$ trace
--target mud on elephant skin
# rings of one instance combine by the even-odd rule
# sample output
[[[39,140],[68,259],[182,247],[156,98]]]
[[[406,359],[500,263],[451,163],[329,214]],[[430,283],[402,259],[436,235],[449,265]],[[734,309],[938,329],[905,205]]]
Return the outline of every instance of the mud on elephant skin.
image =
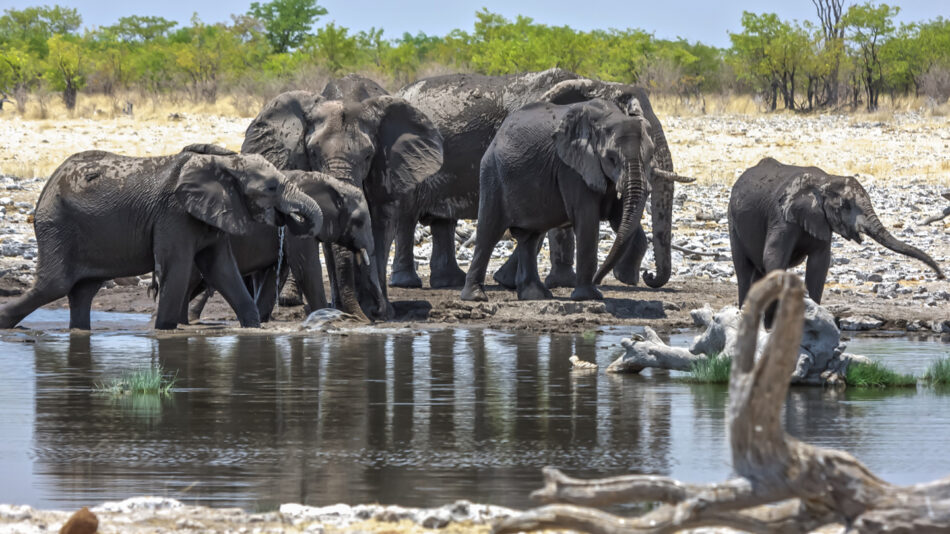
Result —
[[[176,155],[150,158],[127,157],[101,151],[82,152],[69,157],[51,176],[38,200],[34,222],[38,248],[36,280],[32,288],[21,297],[0,309],[0,328],[12,328],[36,308],[68,295],[71,328],[90,329],[90,304],[102,284],[109,279],[152,273],[158,289],[156,329],[176,328],[184,308],[189,281],[195,266],[209,283],[219,290],[236,313],[242,326],[260,326],[259,314],[238,273],[227,236],[247,233],[257,224],[287,224],[293,232],[314,237],[320,230],[323,217],[319,207],[264,158],[256,155],[222,155],[194,153],[191,147]]]
[[[501,124],[510,113],[530,103],[544,101],[556,104],[570,104],[597,98],[609,100],[628,112],[634,99],[639,103],[643,115],[650,123],[658,169],[673,172],[673,162],[661,123],[654,113],[645,90],[634,86],[586,79],[562,68],[505,76],[487,76],[472,74],[456,74],[422,79],[396,92],[430,117],[438,127],[444,139],[445,162],[440,170],[409,193],[401,204],[391,285],[401,287],[421,287],[421,280],[415,272],[413,252],[414,227],[420,220],[432,226],[433,247],[430,282],[431,287],[459,286],[465,278],[455,259],[454,225],[457,219],[474,219],[478,216],[479,161]],[[657,183],[650,195],[656,275],[648,274],[643,278],[651,287],[661,287],[668,281],[671,271],[671,236],[673,193],[673,182]],[[552,242],[552,273],[547,280],[552,287],[574,285],[572,235],[570,230],[555,230],[548,234]],[[635,245],[627,249],[614,270],[615,278],[633,286],[638,282],[640,265],[648,244],[641,228],[634,237]],[[495,276],[499,283],[513,288],[517,267],[512,260]]]
[[[336,244],[352,252],[361,266],[365,265],[371,276],[370,284],[380,300],[382,289],[371,259],[376,254],[368,205],[362,192],[354,186],[321,173],[304,171],[283,171],[284,176],[319,206],[323,214],[323,225],[315,238],[290,235],[285,235],[282,242],[276,228],[258,224],[248,235],[229,235],[231,246],[239,271],[244,275],[257,305],[262,322],[269,321],[277,298],[278,277],[285,278],[289,272],[294,274],[305,301],[305,313],[327,307],[327,303],[320,264],[307,261],[318,254],[319,243]],[[191,290],[190,295],[199,294],[192,304],[188,315],[190,320],[198,320],[211,293],[200,285]]]
[[[807,257],[805,283],[810,297],[817,303],[821,302],[824,285],[831,261],[831,243],[833,232],[860,244],[864,233],[888,249],[922,261],[936,272],[938,278],[944,278],[939,265],[926,253],[895,238],[878,219],[867,192],[854,177],[832,175],[816,167],[804,167],[783,164],[772,158],[766,158],[742,174],[733,186],[728,207],[729,232],[734,265],[738,282],[738,301],[741,306],[752,284],[771,271],[800,265]]]
[[[282,94],[270,101],[248,127],[241,152],[261,154],[281,169],[319,171],[351,184],[363,191],[370,210],[375,248],[376,277],[385,280],[396,215],[397,198],[436,171],[442,165],[442,137],[427,117],[404,99],[383,94],[357,99],[375,92],[372,82],[365,82],[362,92],[344,89],[334,95],[344,94],[344,99],[333,99],[306,91],[294,91]],[[369,277],[356,272],[355,257],[344,250],[324,248],[331,280],[334,304],[349,313],[365,317],[359,299],[374,292],[363,285]],[[390,312],[384,289],[383,300],[367,311],[376,317],[384,317]],[[314,257],[307,260],[317,262],[320,258]],[[358,274],[361,284],[357,286]]]
[[[537,272],[537,252],[545,231],[571,225],[577,234],[577,284],[570,298],[576,300],[603,299],[602,294],[594,286],[612,269],[638,229],[651,179],[654,147],[649,131],[649,121],[638,115],[628,115],[611,101],[596,99],[569,105],[531,104],[508,115],[481,160],[479,223],[477,227],[474,256],[461,294],[462,300],[488,300],[482,286],[493,247],[508,229],[517,240],[518,273],[517,286],[519,300],[551,298],[551,292],[541,282]],[[599,235],[599,221],[608,218],[617,230],[617,237],[604,262],[597,271],[597,243]],[[622,207],[621,211],[611,209],[618,196]]]

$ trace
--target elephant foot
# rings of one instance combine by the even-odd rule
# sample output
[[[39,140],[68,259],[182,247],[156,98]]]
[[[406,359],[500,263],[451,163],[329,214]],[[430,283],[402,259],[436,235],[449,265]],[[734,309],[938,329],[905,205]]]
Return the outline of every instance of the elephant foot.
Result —
[[[390,278],[389,285],[390,287],[411,288],[422,288],[422,280],[416,273],[414,270],[406,269],[404,270],[393,270]]]
[[[518,296],[519,300],[545,300],[553,298],[553,293],[538,281],[527,284],[523,287],[518,289]]]
[[[285,283],[279,295],[278,302],[280,306],[298,306],[304,304],[303,299],[296,283],[292,277],[289,277]]]
[[[517,262],[511,259],[510,259],[493,274],[493,279],[500,285],[505,288],[511,290],[516,289],[517,285],[516,282]]]
[[[576,283],[576,274],[570,265],[552,265],[551,271],[545,279],[545,286],[550,289],[562,287],[574,287]]]
[[[466,284],[462,290],[460,296],[461,300],[466,301],[488,301],[488,298],[481,284],[469,285]]]
[[[588,286],[580,286],[574,289],[570,298],[575,301],[592,300],[603,300],[603,293],[592,285]]]
[[[154,327],[157,330],[173,330],[177,329],[179,323],[172,321],[160,321],[156,319]]]
[[[457,267],[453,271],[445,272],[433,272],[430,276],[430,288],[436,288],[461,287],[465,284],[466,273]]]

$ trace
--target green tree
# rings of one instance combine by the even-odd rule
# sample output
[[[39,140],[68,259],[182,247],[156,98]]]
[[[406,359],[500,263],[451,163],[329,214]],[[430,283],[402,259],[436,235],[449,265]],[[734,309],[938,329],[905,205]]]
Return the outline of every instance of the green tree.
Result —
[[[81,17],[76,9],[57,6],[43,6],[41,7],[29,7],[21,10],[13,9],[6,9],[0,20],[0,44],[19,42],[25,43],[30,51],[40,57],[45,58],[48,53],[48,40],[55,35],[74,35],[80,26],[82,21]]]
[[[344,67],[354,65],[357,61],[359,50],[358,39],[354,36],[349,36],[347,28],[339,27],[332,22],[317,30],[316,34],[309,40],[309,47],[313,56],[317,58],[334,75],[340,74]]]
[[[216,101],[219,83],[226,74],[239,69],[243,64],[241,60],[243,51],[240,39],[223,24],[209,25],[203,23],[195,16],[192,20],[192,26],[178,30],[170,37],[176,67],[188,79],[192,92],[192,96],[195,101],[202,100],[211,103]]]
[[[49,53],[45,62],[44,77],[50,84],[53,89],[62,91],[64,104],[68,110],[75,109],[77,93],[85,83],[85,76],[88,65],[84,44],[80,38],[73,36],[61,34],[54,34],[47,42]]]
[[[885,43],[893,34],[895,30],[893,19],[899,12],[899,7],[893,7],[883,4],[876,6],[869,2],[859,5],[852,5],[841,19],[855,48],[856,62],[867,99],[867,107],[869,111],[877,109],[879,102],[879,94],[884,85],[884,67],[881,56],[881,50]]]
[[[273,0],[267,3],[251,2],[249,14],[263,22],[267,38],[274,52],[279,53],[284,53],[297,48],[303,44],[307,33],[320,16],[326,14],[327,10],[323,7],[318,5],[315,0]]]
[[[142,43],[166,37],[169,31],[179,23],[156,16],[134,16],[121,17],[116,24],[102,28],[102,31],[115,36],[116,40],[129,43],[133,42]]]

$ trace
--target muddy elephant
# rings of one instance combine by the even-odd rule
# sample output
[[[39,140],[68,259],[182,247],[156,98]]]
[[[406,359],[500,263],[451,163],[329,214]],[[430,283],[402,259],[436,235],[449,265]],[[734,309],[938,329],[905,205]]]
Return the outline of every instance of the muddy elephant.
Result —
[[[741,306],[751,286],[769,272],[798,265],[807,259],[805,282],[809,295],[816,303],[820,303],[831,259],[832,234],[836,233],[847,239],[860,243],[864,233],[888,249],[922,261],[937,273],[938,278],[944,278],[939,265],[926,253],[897,239],[888,232],[877,216],[866,191],[854,177],[831,175],[818,168],[786,165],[772,158],[765,158],[742,174],[732,188],[728,209],[728,222],[733,261],[738,282],[738,299]]]
[[[428,118],[404,99],[380,93],[361,100],[347,92],[341,93],[342,98],[332,98],[306,91],[293,91],[280,95],[267,104],[247,129],[241,152],[261,154],[280,169],[319,171],[351,184],[363,191],[370,210],[376,251],[373,260],[379,280],[385,280],[396,215],[397,198],[436,171],[442,165],[442,137]],[[360,298],[371,316],[384,317],[391,311],[387,300],[371,305],[364,298],[374,294],[371,290],[357,291],[357,279],[364,280],[368,277],[357,272],[353,255],[343,249],[326,247],[325,256],[330,274],[334,305],[347,312],[363,317]],[[318,262],[320,257],[316,256],[308,261]]]
[[[240,273],[249,277],[250,291],[257,305],[262,321],[269,321],[277,298],[277,279],[288,271],[294,274],[305,302],[305,313],[326,307],[327,303],[320,263],[309,261],[318,255],[319,243],[335,244],[353,253],[358,264],[373,267],[370,259],[376,255],[369,209],[363,193],[354,186],[321,173],[304,171],[283,171],[286,178],[317,203],[323,215],[323,224],[315,238],[290,235],[280,236],[276,228],[261,224],[245,235],[229,235],[232,251]],[[189,309],[189,320],[197,320],[212,292],[197,284],[191,290],[190,294],[200,293]],[[370,268],[370,290],[382,293],[380,280],[375,276],[376,268]]]
[[[257,327],[260,323],[258,311],[240,276],[229,243],[228,234],[245,234],[257,223],[287,226],[295,234],[313,236],[320,232],[323,216],[318,205],[289,181],[262,156],[200,154],[187,150],[175,155],[149,158],[127,157],[101,151],[86,151],[71,156],[52,173],[37,202],[34,224],[38,250],[35,285],[22,296],[0,310],[0,328],[12,328],[36,308],[68,295],[71,328],[90,329],[90,303],[103,282],[113,278],[135,276],[152,272],[159,288],[155,329],[174,329],[181,319],[193,267],[226,298],[243,327]]]
[[[444,138],[444,164],[440,170],[407,194],[400,205],[400,216],[396,232],[396,248],[390,285],[402,287],[421,287],[421,281],[415,271],[413,252],[414,229],[418,221],[431,225],[432,243],[430,286],[446,287],[462,285],[465,276],[456,262],[454,232],[457,219],[474,219],[478,216],[479,194],[479,161],[501,124],[510,113],[532,102],[545,101],[557,104],[569,104],[598,97],[612,101],[627,112],[633,99],[639,102],[642,114],[650,123],[657,167],[673,173],[673,162],[663,129],[651,106],[645,90],[635,86],[591,80],[560,68],[545,71],[504,76],[487,76],[472,74],[457,74],[427,78],[404,87],[395,93],[432,118]],[[671,273],[671,229],[674,186],[671,181],[654,184],[650,198],[656,272],[644,274],[644,280],[651,288],[666,285]],[[549,233],[552,243],[552,269],[546,281],[550,287],[574,285],[573,260],[573,237],[568,229]],[[626,247],[613,275],[622,282],[633,285],[638,282],[640,265],[648,244],[642,228],[637,227],[633,245]],[[499,283],[513,288],[517,262],[510,260],[494,277]]]
[[[474,255],[461,295],[462,300],[488,300],[482,287],[488,263],[495,245],[507,229],[518,240],[516,284],[519,300],[551,298],[551,292],[540,280],[537,270],[538,246],[546,231],[571,225],[577,237],[577,282],[570,298],[576,300],[603,299],[602,293],[595,287],[614,266],[638,229],[654,171],[652,167],[654,148],[648,120],[637,113],[629,114],[610,101],[594,99],[569,105],[535,103],[513,112],[505,119],[481,160],[479,212]],[[599,220],[609,219],[617,230],[617,236],[603,264],[597,271]],[[613,201],[619,197],[621,209],[615,211]]]

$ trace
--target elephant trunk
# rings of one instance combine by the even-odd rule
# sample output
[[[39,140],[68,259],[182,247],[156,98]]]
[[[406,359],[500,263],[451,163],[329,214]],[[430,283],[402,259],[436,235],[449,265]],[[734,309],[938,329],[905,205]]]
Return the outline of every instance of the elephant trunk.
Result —
[[[356,291],[356,285],[355,276],[356,270],[354,254],[345,248],[334,244],[330,246],[335,277],[335,288],[338,292],[339,302],[335,303],[341,311],[355,316],[364,321],[369,320],[362,310]]]
[[[628,162],[620,181],[622,185],[622,215],[615,240],[606,258],[594,277],[594,284],[600,284],[602,280],[618,261],[622,252],[633,237],[640,223],[644,206],[643,197],[643,163],[641,158],[636,158],[636,162]]]
[[[644,273],[643,280],[649,287],[658,288],[663,286],[669,281],[671,274],[671,246],[672,212],[674,192],[674,181],[666,179],[654,179],[650,200],[651,206],[654,256],[655,260],[655,274],[650,272]],[[655,159],[658,163],[659,168],[666,171],[673,172],[673,162],[667,141],[661,128],[657,127],[653,139],[656,149]]]
[[[323,221],[323,214],[318,204],[309,196],[305,194],[293,183],[286,183],[283,187],[278,206],[278,210],[285,215],[285,222],[292,234],[303,236],[316,237],[321,230]]]
[[[938,264],[928,254],[913,246],[899,240],[890,233],[879,219],[864,188],[856,196],[856,202],[864,216],[864,220],[860,225],[859,229],[883,246],[898,253],[920,260],[936,272],[939,279],[943,279],[944,275]]]

